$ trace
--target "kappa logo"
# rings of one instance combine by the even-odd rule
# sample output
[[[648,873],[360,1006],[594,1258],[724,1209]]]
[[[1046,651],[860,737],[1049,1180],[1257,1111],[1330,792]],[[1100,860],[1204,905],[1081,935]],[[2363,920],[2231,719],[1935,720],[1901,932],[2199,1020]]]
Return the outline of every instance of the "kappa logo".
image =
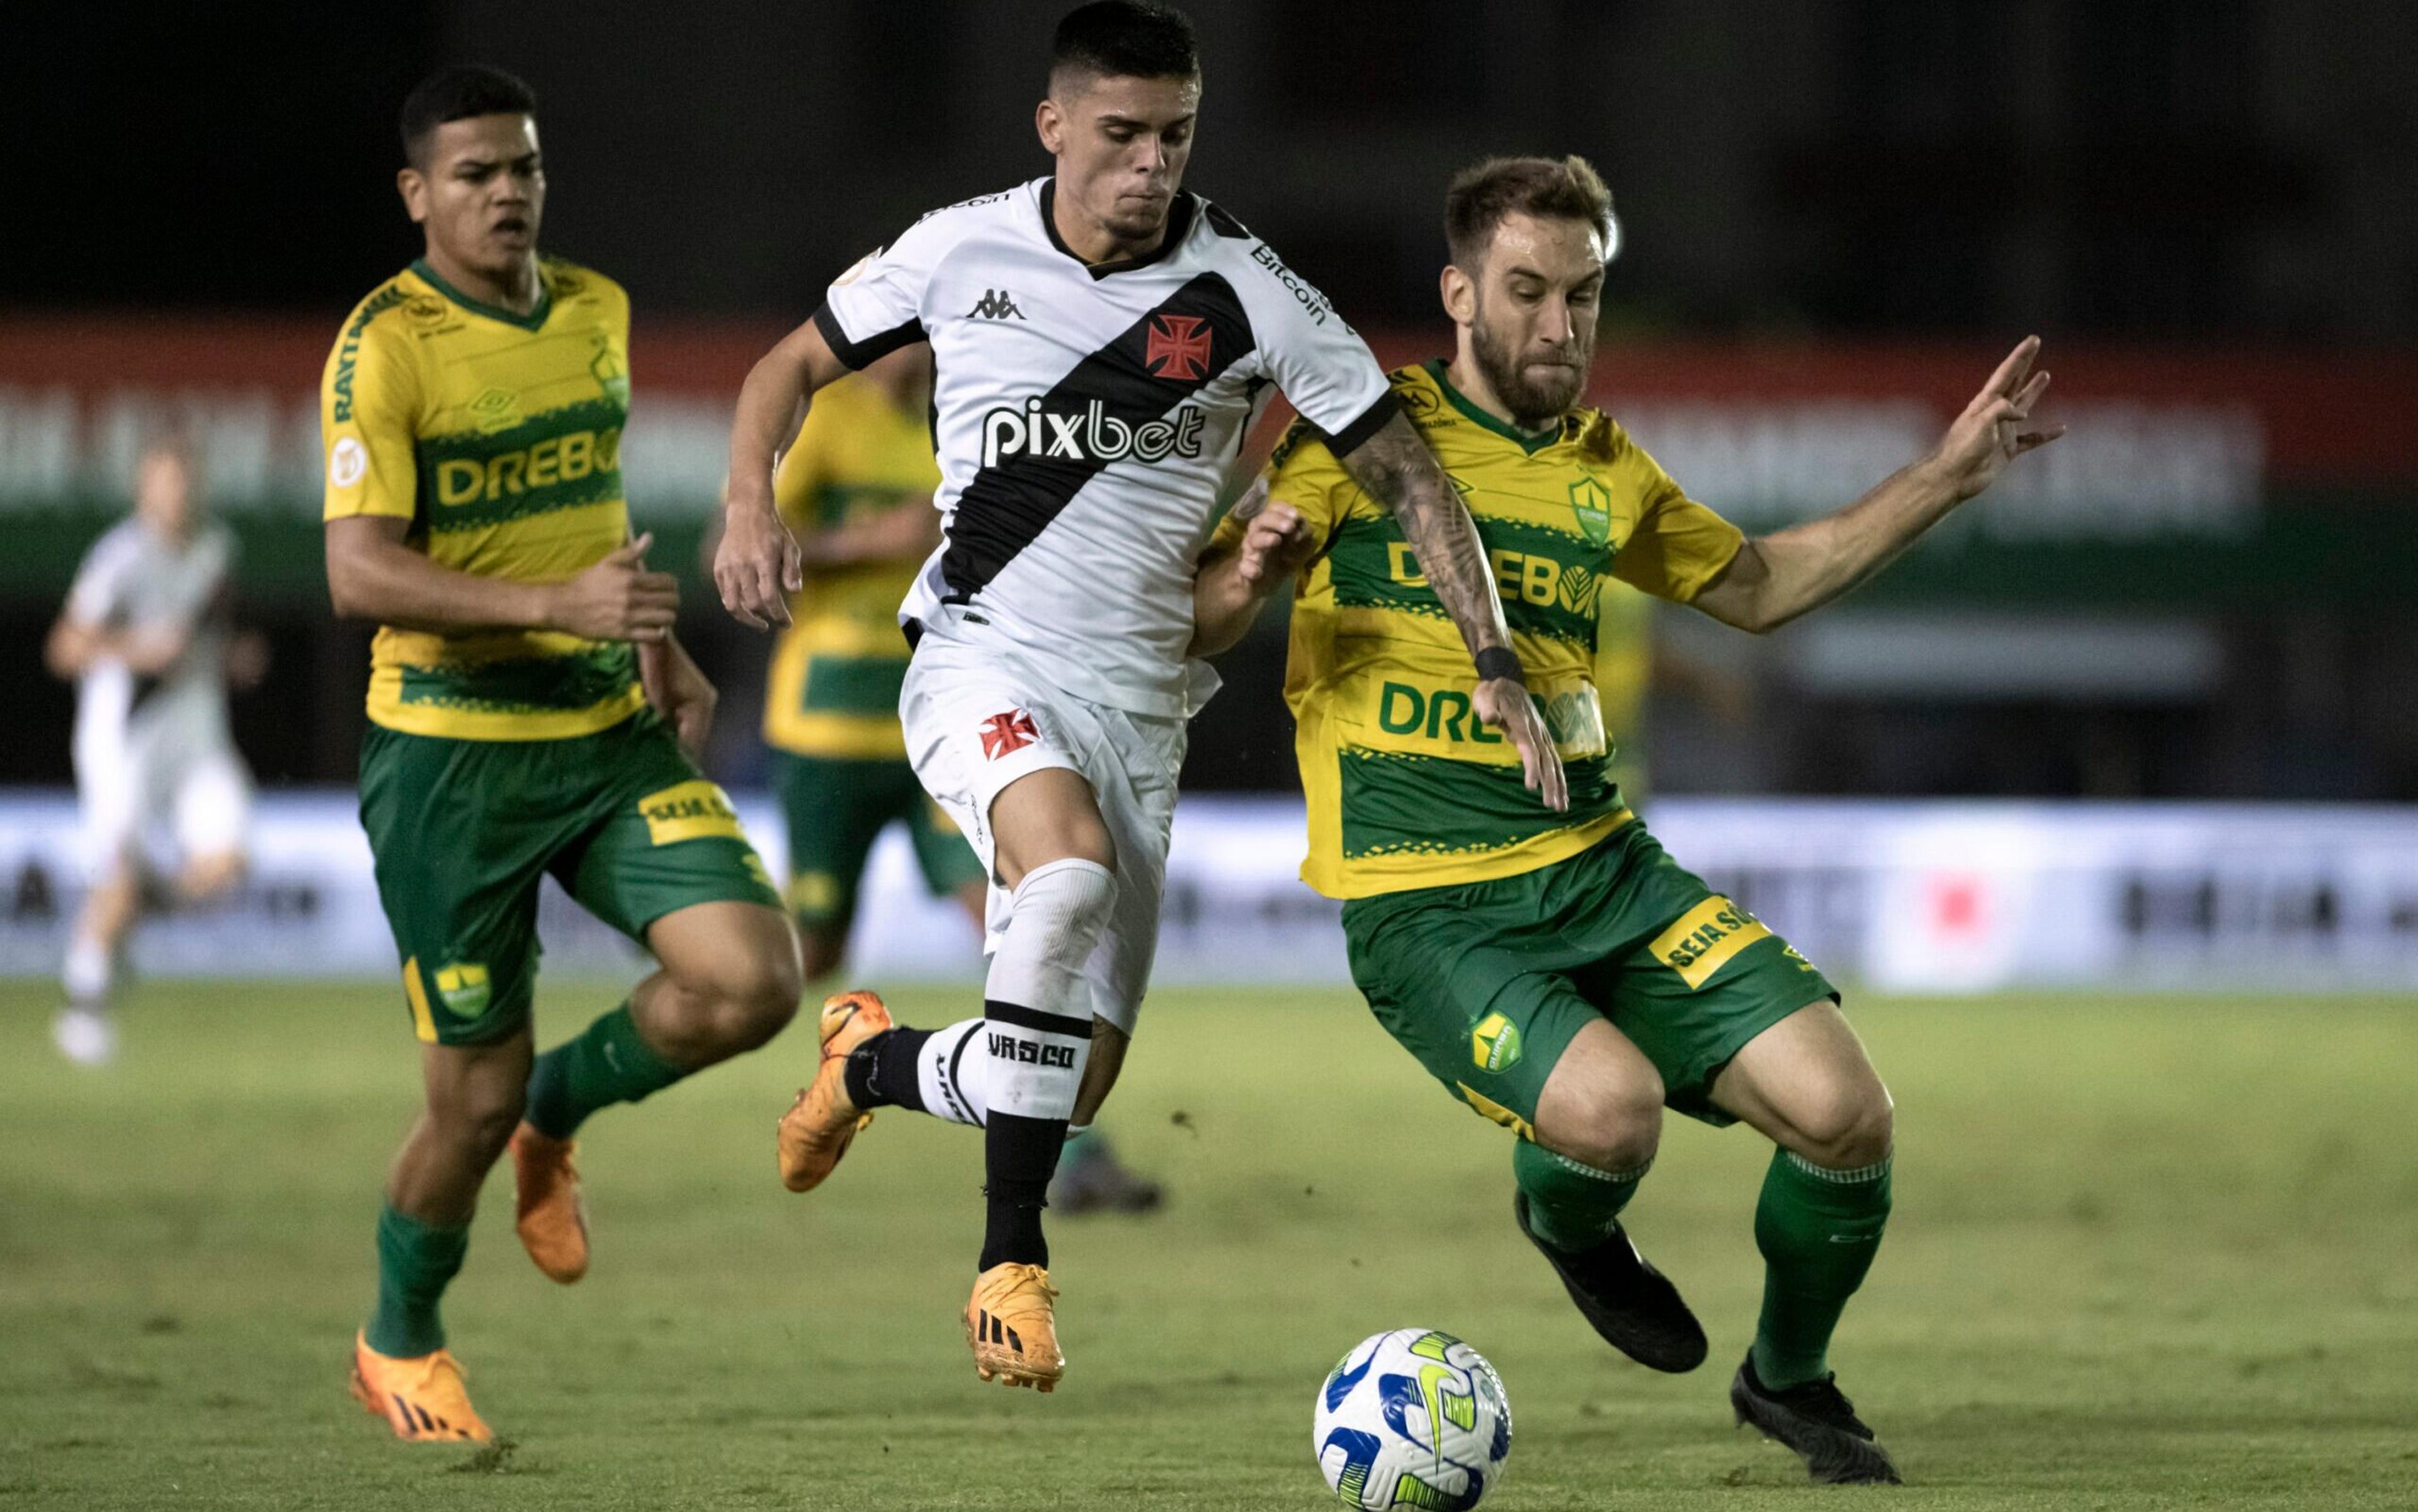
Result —
[[[1015,302],[1009,290],[1002,289],[987,289],[982,297],[969,312],[967,318],[977,318],[994,320],[1012,318],[1022,320],[1027,319]]]
[[[1020,710],[1010,710],[985,720],[979,729],[987,759],[994,760],[1033,744],[1038,738],[1037,728],[1028,714]]]
[[[1204,316],[1162,314],[1154,316],[1145,349],[1145,364],[1155,375],[1171,380],[1190,381],[1200,378],[1206,372],[1212,353],[1213,334]]]

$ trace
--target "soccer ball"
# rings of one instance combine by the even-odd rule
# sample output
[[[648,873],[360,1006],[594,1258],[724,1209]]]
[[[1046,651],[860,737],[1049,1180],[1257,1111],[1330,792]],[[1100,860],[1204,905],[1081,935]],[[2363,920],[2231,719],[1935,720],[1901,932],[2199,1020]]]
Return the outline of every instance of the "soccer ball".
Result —
[[[1492,1367],[1469,1345],[1447,1334],[1425,1329],[1400,1329],[1370,1337],[1353,1349],[1324,1380],[1315,1404],[1313,1448],[1327,1485],[1348,1504],[1376,1512],[1398,1505],[1449,1512],[1473,1508],[1499,1479],[1512,1442],[1512,1422],[1504,1387]]]

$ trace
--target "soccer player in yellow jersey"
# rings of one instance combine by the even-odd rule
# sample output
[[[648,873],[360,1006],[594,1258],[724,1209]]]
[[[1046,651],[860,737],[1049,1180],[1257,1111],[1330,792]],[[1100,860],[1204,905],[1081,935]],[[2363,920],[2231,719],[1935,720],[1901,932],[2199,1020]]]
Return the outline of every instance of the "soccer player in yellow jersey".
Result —
[[[1664,1107],[1718,1125],[1743,1121],[1776,1143],[1754,1222],[1768,1279],[1756,1337],[1730,1389],[1735,1411],[1802,1456],[1816,1481],[1895,1482],[1896,1471],[1835,1384],[1826,1353],[1836,1321],[1868,1269],[1890,1207],[1892,1105],[1829,983],[1770,930],[1674,863],[1627,808],[1606,772],[1613,747],[1592,682],[1599,599],[1609,577],[1755,633],[1773,629],[1848,590],[2057,430],[2028,424],[2048,376],[2031,374],[2036,339],[2012,352],[1933,451],[1832,515],[1752,541],[1690,496],[1604,413],[1578,405],[1588,376],[1608,231],[1609,195],[1592,168],[1578,158],[1490,160],[1456,178],[1447,199],[1444,302],[1458,329],[1455,356],[1396,373],[1396,393],[1467,500],[1496,573],[1516,649],[1569,776],[1569,811],[1553,813],[1524,788],[1509,746],[1473,709],[1469,675],[1409,543],[1311,435],[1298,428],[1278,447],[1261,494],[1220,527],[1197,579],[1196,654],[1231,646],[1266,594],[1296,576],[1287,685],[1310,824],[1305,880],[1341,900],[1353,974],[1380,1021],[1457,1099],[1514,1132],[1515,1215],[1597,1331],[1643,1364],[1677,1372],[1702,1363],[1706,1339],[1674,1286],[1637,1255],[1617,1219],[1653,1159]]]
[[[461,1264],[480,1185],[508,1145],[515,1154],[520,1237],[543,1272],[566,1283],[585,1274],[589,1246],[571,1159],[574,1129],[598,1107],[638,1100],[699,1068],[762,1044],[793,1016],[801,985],[795,941],[778,897],[725,797],[682,751],[702,740],[715,695],[671,635],[677,582],[644,566],[649,537],[631,538],[618,449],[629,401],[626,296],[606,278],[535,251],[545,192],[530,91],[493,69],[456,66],[425,80],[403,104],[401,196],[425,236],[425,255],[366,298],[343,326],[323,379],[327,576],[338,614],[377,622],[360,769],[361,807],[423,1074],[426,1105],[391,1165],[377,1229],[377,1305],[353,1349],[354,1395],[406,1441],[487,1439],[439,1322],[438,1299]],[[548,872],[582,905],[650,949],[659,967],[585,1032],[542,1057],[532,1056],[537,887]]]
[[[924,791],[909,760],[897,704],[911,653],[896,618],[919,568],[941,538],[931,496],[941,480],[929,433],[931,352],[920,342],[881,359],[820,393],[774,472],[774,504],[802,551],[802,581],[772,655],[762,726],[789,838],[788,902],[800,931],[806,979],[814,981],[838,970],[854,916],[863,872],[880,831],[895,820],[905,824],[925,879],[934,893],[956,894],[978,929],[985,927],[988,888],[985,869],[960,831]],[[1148,1212],[1163,1199],[1161,1186],[1125,1168],[1099,1130],[1071,1132],[1048,1199],[1062,1214]],[[964,1040],[919,1058],[933,1094],[913,1099],[945,1121],[981,1123],[985,1099],[953,1094],[985,1075],[984,1057],[955,1054]]]

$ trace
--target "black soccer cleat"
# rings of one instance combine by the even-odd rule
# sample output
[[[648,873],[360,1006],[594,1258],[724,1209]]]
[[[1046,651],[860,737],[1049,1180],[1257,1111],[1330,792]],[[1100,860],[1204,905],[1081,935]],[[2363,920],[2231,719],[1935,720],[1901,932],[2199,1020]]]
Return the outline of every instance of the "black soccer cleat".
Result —
[[[1640,1364],[1660,1371],[1682,1374],[1702,1365],[1707,1354],[1706,1336],[1674,1284],[1641,1256],[1619,1226],[1601,1245],[1584,1252],[1565,1251],[1538,1237],[1530,1225],[1527,1195],[1515,1192],[1515,1214],[1520,1229],[1552,1264],[1574,1304],[1603,1340]]]
[[[1818,1484],[1901,1485],[1902,1480],[1887,1452],[1875,1440],[1874,1431],[1855,1415],[1853,1405],[1835,1385],[1835,1374],[1778,1391],[1765,1387],[1755,1374],[1751,1352],[1734,1379],[1729,1395],[1738,1426],[1752,1424],[1763,1434],[1795,1452],[1805,1461],[1810,1479]]]

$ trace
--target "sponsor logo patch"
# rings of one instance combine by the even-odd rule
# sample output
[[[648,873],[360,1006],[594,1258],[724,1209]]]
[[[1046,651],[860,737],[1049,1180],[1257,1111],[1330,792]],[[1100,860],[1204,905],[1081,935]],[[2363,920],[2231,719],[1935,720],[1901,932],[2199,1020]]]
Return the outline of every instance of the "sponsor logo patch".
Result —
[[[338,438],[329,454],[329,478],[330,484],[339,488],[349,488],[360,482],[366,474],[367,461],[365,448],[358,438],[351,436]]]
[[[710,780],[696,778],[640,798],[637,805],[648,825],[651,845],[661,846],[707,837],[744,838],[736,813],[723,790]]]
[[[1021,407],[997,407],[986,412],[982,421],[984,467],[998,466],[1004,458],[1023,456],[1107,464],[1131,459],[1154,464],[1172,455],[1194,459],[1201,455],[1204,414],[1190,404],[1179,405],[1169,417],[1132,424],[1109,414],[1101,400],[1092,399],[1082,411],[1069,415],[1046,410],[1040,397],[1027,399]]]
[[[1698,989],[1727,962],[1751,944],[1772,936],[1769,928],[1726,897],[1716,894],[1702,901],[1655,939],[1648,947],[1649,954],[1678,973],[1691,990]]]
[[[1019,710],[1011,710],[986,719],[980,726],[980,734],[987,759],[994,760],[1033,744],[1038,738],[1037,728],[1028,714]]]

